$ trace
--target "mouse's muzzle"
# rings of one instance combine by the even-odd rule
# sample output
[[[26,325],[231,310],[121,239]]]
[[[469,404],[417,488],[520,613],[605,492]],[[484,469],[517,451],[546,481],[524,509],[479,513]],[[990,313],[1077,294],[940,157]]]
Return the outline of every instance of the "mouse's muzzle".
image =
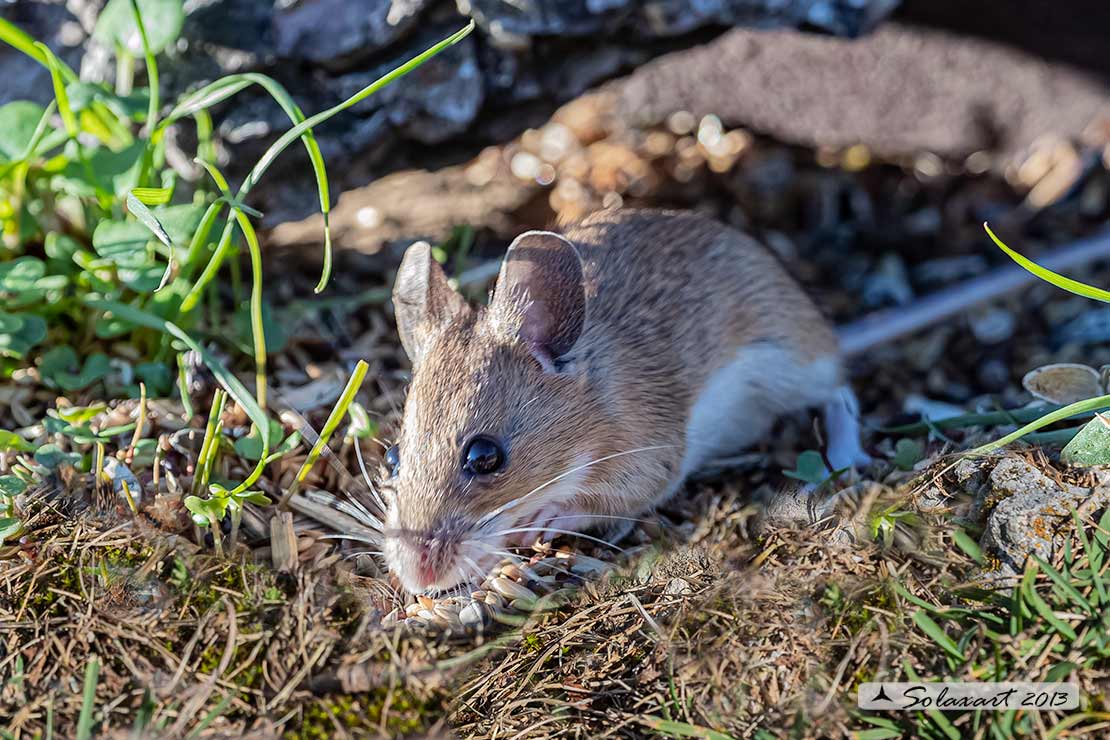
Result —
[[[439,522],[427,529],[387,528],[383,551],[388,566],[410,593],[423,593],[450,589],[468,580],[482,577],[479,564],[489,556],[470,536],[471,530],[464,521],[451,520]]]

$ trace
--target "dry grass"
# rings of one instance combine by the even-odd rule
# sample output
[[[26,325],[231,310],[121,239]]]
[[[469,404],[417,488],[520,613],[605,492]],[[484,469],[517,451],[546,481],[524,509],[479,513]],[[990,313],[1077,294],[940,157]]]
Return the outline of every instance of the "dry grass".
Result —
[[[859,618],[823,603],[828,584],[836,584],[846,602],[880,610],[890,607],[889,596],[874,595],[883,575],[922,563],[871,544],[836,544],[838,530],[828,522],[804,528],[771,528],[753,539],[754,509],[732,490],[702,485],[675,516],[691,516],[697,527],[682,541],[651,548],[617,571],[581,589],[566,605],[474,640],[378,628],[385,581],[356,575],[342,555],[302,531],[300,556],[293,572],[280,574],[245,551],[222,560],[141,517],[74,507],[88,494],[79,475],[38,488],[23,498],[30,515],[22,545],[8,549],[0,588],[1,706],[15,737],[28,737],[52,727],[56,736],[76,735],[85,673],[91,661],[99,664],[91,719],[98,732],[124,732],[136,724],[150,734],[335,736],[364,733],[432,732],[449,725],[457,734],[476,737],[641,736],[657,721],[676,721],[746,736],[758,728],[785,728],[800,720],[816,733],[848,726],[843,691],[860,668],[848,658],[873,651],[853,631]]]

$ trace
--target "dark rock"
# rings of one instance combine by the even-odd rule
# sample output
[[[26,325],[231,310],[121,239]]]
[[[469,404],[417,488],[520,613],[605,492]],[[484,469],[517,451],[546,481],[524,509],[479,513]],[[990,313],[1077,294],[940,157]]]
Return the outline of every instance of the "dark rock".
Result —
[[[351,111],[361,116],[385,110],[388,121],[406,137],[424,143],[438,143],[463,132],[478,114],[484,99],[484,87],[473,38],[468,38],[445,51],[395,84],[387,87],[352,107]],[[367,72],[357,72],[338,77],[334,81],[337,102],[352,95],[404,61],[397,57]],[[370,144],[370,140],[348,142],[358,150]]]
[[[367,2],[352,2],[348,0],[305,0],[294,6],[275,11],[273,21],[276,51],[279,56],[319,63],[361,55],[388,47],[405,35],[428,4],[428,0],[407,0],[401,3],[388,0],[371,0]]]
[[[855,35],[867,30],[897,5],[897,0],[658,0],[640,3],[623,0],[564,0],[560,3],[541,0],[458,0],[459,11],[475,18],[491,35],[495,43],[517,46],[536,36],[586,36],[621,27],[631,27],[644,36],[657,37],[681,35],[705,26],[764,25],[809,26],[842,35]]]
[[[479,142],[508,138],[551,113],[554,107],[600,82],[664,52],[695,43],[733,24],[806,27],[853,35],[869,29],[891,10],[898,0],[653,0],[647,3],[616,0],[186,0],[183,33],[160,66],[164,101],[227,74],[254,71],[272,76],[285,86],[307,114],[327,108],[464,24],[467,14],[478,20],[479,30],[464,42],[320,128],[316,137],[325,154],[343,157],[354,180],[332,176],[336,192],[379,175],[383,158],[392,169],[409,160],[400,143],[439,144],[466,136]],[[290,122],[264,91],[252,86],[214,111],[230,155],[227,174],[239,177]],[[65,47],[60,38],[66,32],[79,45],[94,22],[98,0],[23,0],[1,12],[38,39],[45,40],[75,66],[85,49]],[[263,183],[258,195],[265,198],[269,223],[305,214],[312,206],[312,198],[301,198],[299,208],[285,210],[296,194],[311,190],[312,175],[302,152],[293,148],[270,174],[281,179],[277,184]],[[26,97],[45,104],[50,98],[49,76],[40,65],[5,47],[0,49],[0,70],[11,82],[0,93],[0,102]],[[115,66],[102,48],[85,56],[82,72],[91,80],[111,80]],[[78,12],[84,33],[69,12]],[[481,118],[483,131],[473,131]]]
[[[272,0],[189,0],[185,7],[187,14],[182,36],[190,46],[198,46],[203,53],[213,53],[218,49],[247,55],[256,63],[263,63],[275,53],[274,16],[276,3]]]
[[[62,4],[31,2],[18,2],[13,4],[0,3],[0,16],[32,34],[35,39],[48,45],[63,61],[76,70],[81,63],[82,51],[78,46],[86,37],[77,18]],[[44,106],[54,99],[51,78],[47,68],[7,44],[0,43],[0,77],[4,82],[0,89],[0,105],[16,100],[31,100]]]
[[[1070,343],[1076,343],[1081,345],[1102,344],[1110,341],[1110,308],[1094,308],[1086,311],[1070,321],[1053,333],[1053,341],[1058,346]]]

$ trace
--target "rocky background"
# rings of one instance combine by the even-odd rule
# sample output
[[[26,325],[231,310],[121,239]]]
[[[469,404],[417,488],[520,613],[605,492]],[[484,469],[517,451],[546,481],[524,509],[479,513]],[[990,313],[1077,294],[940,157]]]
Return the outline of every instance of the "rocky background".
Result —
[[[859,143],[890,157],[926,151],[954,160],[982,150],[1019,155],[1045,134],[1089,138],[1088,126],[1107,105],[1110,68],[1104,45],[1110,6],[1090,0],[1071,3],[1065,15],[1036,0],[1009,3],[1004,11],[922,0],[580,0],[566,2],[478,0],[188,0],[183,33],[162,69],[168,97],[231,72],[259,71],[279,79],[309,113],[333,105],[473,17],[480,30],[403,81],[366,100],[317,131],[336,192],[366,184],[391,171],[408,168],[434,169],[468,160],[487,145],[504,143],[528,128],[542,125],[559,105],[610,78],[640,69],[611,87],[620,99],[620,115],[636,126],[657,123],[676,111],[718,115],[726,127],[743,127],[806,146],[848,146]],[[111,79],[114,68],[90,37],[101,0],[18,0],[0,6],[0,14],[49,44],[89,79]],[[268,96],[248,91],[226,104],[218,118],[226,168],[241,174],[289,122]],[[301,152],[291,150],[255,195],[271,226],[311,213],[311,177]],[[0,103],[23,98],[45,102],[51,94],[45,69],[6,46],[0,48]]]
[[[364,184],[383,172],[410,163],[427,167],[458,157],[456,143],[465,137],[468,151],[478,142],[500,142],[547,117],[555,107],[603,80],[640,65],[663,52],[698,44],[733,26],[790,27],[849,37],[868,31],[897,5],[897,0],[589,0],[560,1],[452,0],[187,0],[183,34],[162,66],[166,98],[231,72],[256,71],[275,77],[309,113],[335,104],[473,18],[480,30],[421,69],[407,83],[389,87],[316,133],[337,185]],[[0,6],[0,13],[52,47],[88,79],[111,79],[114,66],[90,38],[101,0],[18,0]],[[267,95],[247,92],[225,107],[219,130],[227,147],[232,171],[243,170],[289,122]],[[0,48],[0,103],[22,98],[48,102],[51,92],[46,70],[5,45]],[[266,198],[268,220],[273,224],[312,207],[298,196],[300,162],[294,154],[284,158],[286,187]]]

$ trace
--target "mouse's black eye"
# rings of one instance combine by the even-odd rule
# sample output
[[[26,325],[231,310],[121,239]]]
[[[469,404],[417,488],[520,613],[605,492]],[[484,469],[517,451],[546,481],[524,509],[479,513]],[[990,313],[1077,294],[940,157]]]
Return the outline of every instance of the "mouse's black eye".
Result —
[[[390,447],[385,453],[384,460],[390,471],[391,476],[394,477],[397,475],[400,463],[399,449],[396,444]]]
[[[503,466],[505,457],[504,452],[500,444],[492,438],[485,436],[477,436],[470,441],[464,452],[463,469],[473,475],[484,475],[494,473]]]

